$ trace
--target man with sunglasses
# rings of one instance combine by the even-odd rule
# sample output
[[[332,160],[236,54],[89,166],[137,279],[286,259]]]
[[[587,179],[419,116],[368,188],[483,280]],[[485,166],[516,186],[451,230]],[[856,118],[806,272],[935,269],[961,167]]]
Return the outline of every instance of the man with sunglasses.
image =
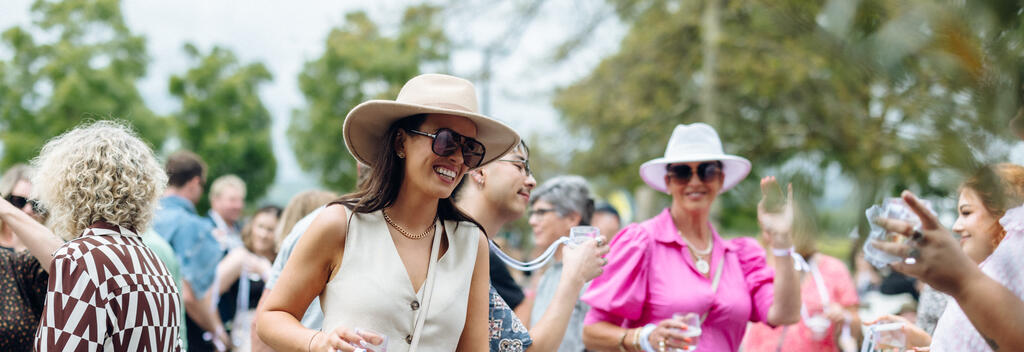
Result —
[[[513,312],[516,307],[528,307],[532,304],[521,304],[529,300],[511,276],[505,264],[492,251],[490,255],[491,294],[490,311],[490,322],[500,331],[492,331],[490,342],[490,352],[503,351],[514,346],[520,346],[526,350],[552,351],[558,348],[569,324],[569,319],[577,301],[577,296],[585,283],[600,273],[604,261],[600,256],[607,252],[606,245],[594,243],[564,250],[563,258],[564,268],[555,296],[545,313],[528,333],[522,321],[529,321],[529,309],[520,309]],[[504,225],[523,216],[529,206],[530,193],[537,184],[529,165],[528,156],[529,152],[524,142],[493,163],[469,172],[455,191],[456,205],[482,225],[489,236],[497,234]]]

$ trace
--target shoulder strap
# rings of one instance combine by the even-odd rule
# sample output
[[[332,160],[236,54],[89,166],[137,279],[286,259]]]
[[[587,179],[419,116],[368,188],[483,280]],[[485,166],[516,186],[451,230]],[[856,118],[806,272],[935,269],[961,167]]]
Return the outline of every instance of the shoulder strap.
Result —
[[[432,294],[434,288],[436,272],[438,251],[439,251],[441,237],[446,235],[445,221],[442,220],[439,232],[436,232],[433,240],[427,274],[425,284],[423,288],[420,308],[415,315],[414,329],[412,335],[412,340],[409,352],[415,352],[417,349],[422,330],[427,316],[427,312],[431,306]]]
[[[714,277],[712,283],[711,289],[713,296],[717,291],[719,285],[725,261],[726,261],[725,254],[723,251],[723,256],[721,257],[717,267],[716,268]],[[710,309],[702,315],[700,320],[702,324],[709,314],[711,309]]]

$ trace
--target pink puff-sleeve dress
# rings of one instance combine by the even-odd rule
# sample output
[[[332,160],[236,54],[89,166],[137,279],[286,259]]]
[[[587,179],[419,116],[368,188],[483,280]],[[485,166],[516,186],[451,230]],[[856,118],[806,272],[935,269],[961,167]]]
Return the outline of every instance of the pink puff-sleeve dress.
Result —
[[[668,208],[659,215],[640,224],[632,224],[621,231],[611,242],[604,273],[595,279],[581,298],[592,307],[584,320],[585,325],[606,322],[626,328],[634,328],[671,318],[674,313],[694,313],[701,315],[708,313],[698,345],[697,351],[738,351],[748,322],[767,322],[767,315],[773,300],[774,271],[765,263],[765,252],[753,238],[722,239],[712,226],[714,248],[711,257],[709,277],[704,277],[696,270],[693,260],[672,221]],[[711,291],[712,277],[723,260],[722,273],[717,293]]]

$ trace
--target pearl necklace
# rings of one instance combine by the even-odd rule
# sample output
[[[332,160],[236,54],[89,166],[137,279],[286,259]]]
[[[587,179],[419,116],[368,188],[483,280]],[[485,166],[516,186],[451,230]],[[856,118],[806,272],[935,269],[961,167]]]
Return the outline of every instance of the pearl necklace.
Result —
[[[695,246],[688,241],[685,236],[682,235],[681,231],[676,230],[679,236],[680,236],[687,247],[696,259],[695,266],[698,272],[706,276],[710,271],[710,265],[704,257],[709,256],[713,249],[713,238],[709,243],[708,247],[703,250],[697,250]]]
[[[400,232],[404,236],[410,239],[416,240],[421,239],[427,236],[435,228],[437,218],[436,215],[432,223],[423,233],[416,236],[412,235],[403,228],[394,222],[383,209],[382,212],[383,216],[386,222]]]

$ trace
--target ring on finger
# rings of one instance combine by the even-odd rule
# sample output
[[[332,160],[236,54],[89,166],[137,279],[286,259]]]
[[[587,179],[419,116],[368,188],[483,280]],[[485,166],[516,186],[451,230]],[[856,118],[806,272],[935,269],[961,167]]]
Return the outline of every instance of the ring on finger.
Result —
[[[923,237],[923,234],[919,231],[921,230],[914,230],[912,234],[911,235],[911,240],[915,242],[916,242],[920,241]]]
[[[908,256],[904,259],[904,263],[911,265],[916,264],[917,261],[920,255],[920,249],[915,246],[908,251]]]
[[[666,350],[666,341],[663,337],[662,339],[660,339],[658,343],[659,351],[661,352],[665,352]]]

